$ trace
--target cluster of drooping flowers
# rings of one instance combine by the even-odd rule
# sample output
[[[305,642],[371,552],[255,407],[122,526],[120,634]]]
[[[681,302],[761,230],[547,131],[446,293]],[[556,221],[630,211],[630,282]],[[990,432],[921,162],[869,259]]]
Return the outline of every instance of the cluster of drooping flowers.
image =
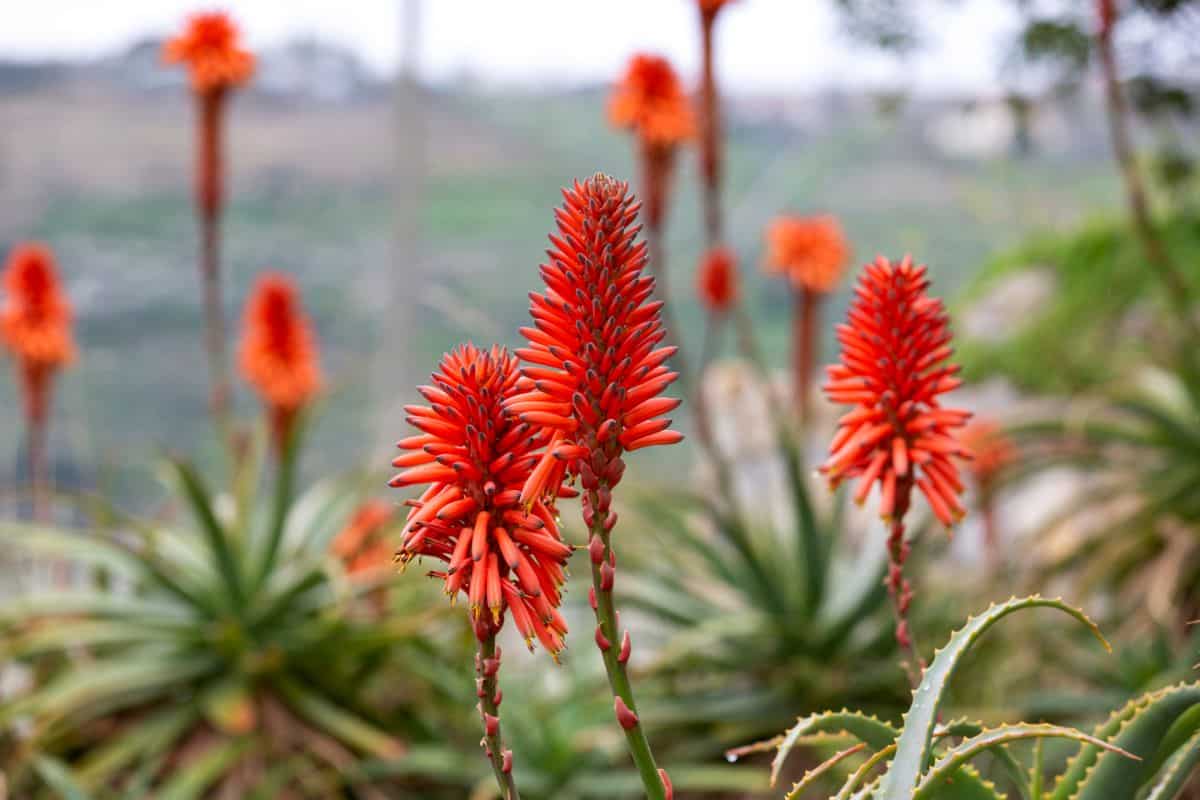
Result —
[[[15,358],[24,397],[26,416],[33,424],[44,421],[48,412],[50,383],[53,373],[71,362],[75,356],[75,347],[71,331],[72,310],[60,284],[52,252],[43,244],[32,243],[16,246],[9,256],[4,276],[5,304],[0,314],[0,339]]]
[[[929,284],[925,265],[915,265],[908,256],[896,265],[881,257],[864,268],[845,322],[837,327],[837,337],[842,349],[840,362],[828,368],[827,396],[834,402],[855,407],[840,419],[829,458],[821,468],[834,486],[848,478],[860,479],[855,499],[862,502],[873,484],[879,483],[882,493],[880,512],[886,519],[901,518],[908,509],[908,495],[914,484],[925,495],[936,517],[949,527],[964,514],[958,498],[962,488],[954,458],[970,456],[954,432],[969,420],[969,412],[941,407],[938,397],[960,386],[958,367],[947,362],[952,353],[948,318],[941,301],[926,294]]]
[[[322,381],[311,325],[301,309],[297,290],[291,279],[282,274],[268,273],[260,277],[246,306],[240,361],[243,377],[258,391],[266,408],[277,450],[282,453],[288,442],[296,415],[320,389]]]
[[[679,78],[669,61],[661,56],[643,53],[632,56],[624,75],[614,88],[608,107],[610,121],[614,126],[630,130],[638,140],[646,223],[651,230],[659,230],[665,213],[669,182],[678,148],[694,135],[696,123],[687,95]]]
[[[573,550],[562,541],[554,513],[554,499],[571,491],[558,484],[546,486],[546,493],[525,504],[520,493],[539,461],[551,434],[540,426],[505,409],[518,392],[518,359],[499,347],[485,350],[465,345],[444,356],[430,384],[419,389],[429,405],[406,406],[407,421],[422,432],[397,443],[406,452],[392,462],[403,470],[391,480],[392,487],[429,484],[412,506],[404,531],[398,558],[403,564],[418,556],[430,556],[446,563],[446,570],[431,573],[445,580],[445,592],[453,597],[464,591],[469,600],[471,618],[480,639],[495,635],[508,610],[529,644],[536,637],[554,657],[563,649],[567,626],[558,610],[566,561]]]
[[[825,215],[808,217],[785,215],[774,219],[766,231],[767,247],[766,269],[769,273],[786,276],[796,288],[825,294],[835,289],[850,258],[850,249],[836,217]]]
[[[190,18],[184,32],[166,41],[163,51],[163,60],[173,64],[184,64],[188,67],[193,90],[199,94],[218,92],[241,85],[252,76],[255,65],[254,55],[240,47],[238,29],[227,14],[218,11],[195,14]]]

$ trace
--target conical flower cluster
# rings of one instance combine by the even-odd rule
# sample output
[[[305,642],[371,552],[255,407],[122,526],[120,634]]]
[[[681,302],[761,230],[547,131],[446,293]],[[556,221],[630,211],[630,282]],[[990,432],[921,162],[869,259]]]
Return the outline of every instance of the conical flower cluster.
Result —
[[[714,247],[703,256],[697,275],[697,293],[703,306],[714,314],[723,314],[730,310],[737,301],[739,293],[738,271],[735,254],[728,247]]]
[[[551,434],[534,421],[506,411],[506,404],[518,394],[518,359],[499,347],[483,350],[467,344],[444,356],[430,384],[418,389],[430,405],[406,406],[407,421],[422,432],[397,443],[406,453],[392,461],[402,471],[389,482],[395,487],[427,484],[408,517],[397,558],[403,563],[422,555],[444,561],[447,569],[430,573],[444,580],[447,594],[467,593],[476,634],[482,641],[500,629],[506,611],[511,610],[514,621],[529,644],[535,636],[554,656],[563,649],[567,627],[559,611],[565,564],[573,549],[562,541],[554,514],[554,499],[567,492],[559,485],[545,485],[545,494],[528,503],[521,502],[521,489],[534,471]]]
[[[826,293],[835,289],[850,258],[850,248],[836,218],[826,215],[807,217],[786,215],[775,218],[767,229],[767,271],[787,277],[797,289],[806,289],[813,292]]]
[[[957,366],[946,363],[952,353],[948,319],[941,301],[926,294],[929,284],[925,265],[917,266],[907,256],[896,265],[881,257],[864,268],[845,322],[836,329],[842,349],[840,362],[829,367],[825,392],[831,401],[855,407],[840,419],[827,462],[820,468],[834,486],[846,479],[859,479],[855,500],[862,502],[876,482],[882,489],[881,514],[886,518],[903,517],[913,484],[924,494],[937,518],[949,527],[965,513],[958,498],[963,488],[954,457],[970,458],[969,452],[959,442],[959,430],[971,416],[968,412],[940,407],[939,396],[960,386]]]
[[[71,362],[76,354],[71,329],[72,310],[59,281],[53,254],[46,246],[35,243],[16,246],[9,257],[4,276],[5,303],[0,315],[0,339],[15,358],[23,389],[27,415],[30,420],[43,420],[47,412],[49,381],[53,372]]]
[[[540,271],[547,286],[543,294],[531,294],[533,326],[520,329],[530,346],[516,352],[529,365],[522,369],[521,393],[505,405],[518,419],[554,432],[546,452],[521,492],[526,503],[552,494],[565,471],[581,476],[584,488],[592,491],[601,479],[608,488],[619,482],[624,469],[621,454],[645,447],[675,443],[683,438],[663,415],[680,405],[678,399],[660,396],[678,376],[665,364],[677,348],[660,346],[665,334],[659,315],[662,302],[651,300],[655,281],[643,273],[646,262],[646,243],[636,241],[638,208],[625,183],[599,174],[564,191],[565,204],[556,212],[559,233],[550,236],[553,247]],[[608,512],[606,492],[602,508],[585,508],[585,515]]]
[[[290,431],[294,417],[320,390],[322,382],[315,341],[310,322],[302,311],[297,289],[291,279],[284,275],[268,273],[260,277],[247,304],[240,353],[240,364],[243,377],[258,391],[268,411],[277,445],[282,448]]]

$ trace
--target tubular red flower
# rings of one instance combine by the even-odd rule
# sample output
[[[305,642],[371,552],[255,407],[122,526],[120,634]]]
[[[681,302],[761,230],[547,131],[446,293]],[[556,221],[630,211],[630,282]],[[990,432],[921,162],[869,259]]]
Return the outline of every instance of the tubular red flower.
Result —
[[[949,527],[965,513],[957,498],[962,489],[953,457],[970,458],[969,452],[959,443],[958,431],[971,416],[967,412],[940,407],[939,396],[959,386],[958,367],[946,363],[952,352],[948,319],[941,301],[926,294],[929,283],[924,265],[916,266],[907,255],[898,265],[881,257],[864,268],[848,313],[848,322],[836,328],[842,351],[841,362],[829,367],[825,391],[830,400],[854,407],[840,419],[827,462],[820,468],[834,487],[847,478],[859,479],[855,500],[862,503],[875,482],[882,490],[881,514],[887,519],[903,516],[913,484],[923,492],[937,518]]]
[[[781,216],[772,221],[766,232],[767,252],[766,268],[768,272],[787,276],[796,288],[801,288],[820,293],[826,293],[835,289],[850,258],[850,248],[835,217],[825,215],[811,217]]]
[[[321,388],[322,380],[314,338],[309,321],[302,311],[296,287],[290,278],[281,274],[269,273],[260,277],[246,306],[240,354],[240,364],[243,377],[258,391],[271,418],[277,444],[283,445],[295,414],[306,405]]]
[[[228,15],[220,11],[195,14],[189,19],[184,31],[164,44],[163,59],[169,64],[185,63],[189,68],[193,89],[199,94],[218,92],[244,84],[254,72],[255,57],[240,46],[238,28]]]
[[[71,330],[72,309],[62,289],[57,273],[54,256],[48,247],[39,243],[26,243],[15,247],[9,256],[4,276],[6,302],[0,314],[0,339],[15,358],[21,379],[27,415],[33,421],[43,420],[47,412],[49,381],[54,372],[73,361],[76,352]]]
[[[483,351],[468,343],[445,355],[431,384],[419,390],[430,405],[406,406],[407,421],[423,433],[397,443],[406,453],[392,461],[402,471],[389,482],[394,487],[428,484],[408,516],[397,558],[403,564],[418,556],[431,556],[447,563],[446,571],[429,573],[444,580],[447,595],[467,594],[476,635],[483,641],[498,632],[508,609],[530,648],[535,637],[557,658],[568,628],[558,611],[566,563],[573,549],[562,541],[555,518],[553,500],[570,492],[557,483],[546,483],[546,495],[523,505],[519,491],[536,469],[552,433],[504,408],[519,393],[518,359],[497,346]]]
[[[706,253],[697,272],[697,292],[701,302],[711,313],[721,314],[727,312],[738,299],[739,291],[738,274],[735,254],[727,247],[716,247]]]
[[[636,242],[638,206],[625,183],[599,174],[564,191],[565,204],[556,212],[559,233],[549,236],[554,246],[541,270],[547,288],[544,294],[531,294],[534,327],[521,328],[530,345],[516,353],[529,365],[522,370],[521,391],[506,406],[518,419],[554,432],[543,458],[523,486],[521,496],[526,503],[552,493],[565,471],[582,476],[584,489],[594,489],[600,476],[612,487],[623,474],[622,453],[648,446],[675,443],[683,438],[660,416],[679,405],[679,400],[658,397],[678,376],[665,365],[677,348],[659,346],[665,335],[659,315],[662,302],[650,300],[655,281],[642,273],[646,263],[646,243]]]

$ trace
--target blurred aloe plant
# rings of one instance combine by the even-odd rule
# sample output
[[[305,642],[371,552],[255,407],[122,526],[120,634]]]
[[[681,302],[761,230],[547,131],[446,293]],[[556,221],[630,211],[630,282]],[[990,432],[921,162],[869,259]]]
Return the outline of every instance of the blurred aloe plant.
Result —
[[[621,590],[668,631],[651,669],[667,680],[668,691],[655,703],[654,718],[678,724],[720,726],[719,736],[724,743],[763,733],[782,724],[792,709],[850,702],[884,712],[901,709],[906,696],[884,584],[886,549],[881,526],[869,526],[867,540],[852,548],[843,538],[848,527],[845,492],[839,491],[828,504],[815,502],[795,434],[775,408],[772,453],[784,467],[784,523],[775,524],[760,491],[750,503],[733,499],[735,492],[726,486],[714,497],[697,492],[659,490],[639,498],[638,507],[655,548]]]
[[[1200,387],[1177,376],[1158,371],[1144,374],[1135,390],[1076,403],[1058,418],[1029,422],[1013,429],[1025,455],[1026,473],[1041,474],[1051,468],[1063,466],[1082,468],[1086,477],[1086,487],[1033,535],[1041,570],[1038,581],[1067,573],[1078,579],[1077,590],[1117,595],[1116,611],[1132,602],[1149,611],[1160,623],[1178,625],[1200,610],[1200,480]]]
[[[828,712],[802,718],[784,734],[769,741],[731,751],[732,756],[775,750],[770,776],[774,785],[789,755],[798,745],[835,737],[843,741],[836,753],[809,771],[785,795],[796,800],[835,775],[833,797],[882,800],[999,800],[1016,796],[1028,800],[1112,800],[1130,798],[1165,800],[1179,796],[1200,758],[1200,684],[1180,684],[1136,698],[1117,711],[1091,734],[1058,725],[1019,723],[990,727],[967,721],[942,721],[942,704],[949,683],[971,646],[996,622],[1020,610],[1041,607],[1057,609],[1079,620],[1108,647],[1098,629],[1083,613],[1058,601],[1034,596],[994,605],[955,632],[929,665],[900,728],[860,712]],[[1050,788],[1044,764],[1042,742],[1058,739],[1082,744]],[[1026,766],[1012,751],[1016,743],[1034,741],[1032,763]],[[994,779],[984,778],[974,763],[987,756]]]
[[[430,661],[438,640],[426,636],[432,605],[417,596],[421,589],[392,587],[389,616],[380,619],[369,598],[392,577],[390,568],[351,578],[329,553],[330,543],[362,499],[362,479],[331,480],[294,495],[295,447],[279,458],[273,487],[260,476],[261,445],[249,447],[229,493],[214,492],[196,470],[182,461],[166,461],[163,470],[181,514],[166,522],[125,518],[99,501],[89,501],[94,518],[108,520],[85,533],[4,523],[0,527],[10,546],[72,559],[101,571],[106,579],[89,588],[18,595],[0,608],[0,643],[6,660],[27,666],[31,685],[0,704],[10,789],[22,797],[332,797],[350,786],[358,797],[383,797],[360,767],[364,758],[391,760],[405,755],[407,738],[423,732],[419,706],[432,692],[417,670],[398,670],[408,659]]]

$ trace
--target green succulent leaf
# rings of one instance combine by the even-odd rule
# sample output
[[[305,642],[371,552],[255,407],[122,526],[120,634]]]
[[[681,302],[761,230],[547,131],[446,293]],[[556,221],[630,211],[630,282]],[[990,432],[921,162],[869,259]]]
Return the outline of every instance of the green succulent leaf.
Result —
[[[62,800],[91,800],[91,797],[78,782],[67,766],[60,761],[49,756],[41,755],[33,759],[33,767],[38,776],[55,795]]]
[[[816,734],[849,734],[875,751],[888,747],[900,733],[892,726],[874,717],[858,712],[844,710],[840,712],[826,712],[802,718],[783,735],[767,741],[730,751],[731,755],[738,756],[751,752],[776,749],[777,753],[772,762],[769,785],[774,786],[785,762],[792,751],[803,738]]]
[[[1117,746],[1143,759],[1143,764],[1131,766],[1128,761],[1116,754],[1094,745],[1087,745],[1073,758],[1050,796],[1052,800],[1106,800],[1119,797],[1133,797],[1141,787],[1154,777],[1156,764],[1161,764],[1168,756],[1164,749],[1174,750],[1184,746],[1200,726],[1200,719],[1189,713],[1200,701],[1200,682],[1171,687],[1139,697],[1116,712],[1095,731],[1095,737]],[[1180,719],[1190,720],[1191,730],[1187,731],[1175,726]]]
[[[1015,724],[985,730],[952,748],[923,774],[915,791],[911,796],[912,800],[928,800],[934,796],[937,788],[950,784],[958,768],[980,754],[1017,741],[1042,738],[1057,738],[1074,740],[1115,752],[1134,760],[1138,758],[1115,746],[1077,730],[1060,726],[1039,724]]]
[[[800,781],[796,782],[785,796],[785,800],[798,800],[805,791],[813,786],[818,780],[837,766],[841,762],[861,752],[868,747],[862,742],[840,751],[817,766],[807,771],[802,777]]]
[[[932,741],[941,702],[949,682],[965,654],[984,632],[1001,619],[1020,610],[1042,607],[1057,609],[1075,618],[1088,627],[1106,648],[1111,649],[1093,622],[1082,612],[1067,605],[1060,600],[1033,596],[1020,599],[1014,598],[1002,604],[994,605],[978,616],[969,619],[965,626],[953,634],[946,646],[936,653],[914,695],[913,703],[905,717],[905,723],[897,743],[897,754],[881,783],[880,796],[885,800],[910,800],[922,774],[933,760]]]
[[[1200,762],[1200,731],[1197,731],[1184,745],[1174,751],[1149,787],[1145,800],[1172,800],[1184,787],[1193,771]]]
[[[215,743],[189,763],[177,770],[155,795],[158,800],[197,800],[208,795],[210,789],[250,747],[252,743],[250,739],[236,739]]]

